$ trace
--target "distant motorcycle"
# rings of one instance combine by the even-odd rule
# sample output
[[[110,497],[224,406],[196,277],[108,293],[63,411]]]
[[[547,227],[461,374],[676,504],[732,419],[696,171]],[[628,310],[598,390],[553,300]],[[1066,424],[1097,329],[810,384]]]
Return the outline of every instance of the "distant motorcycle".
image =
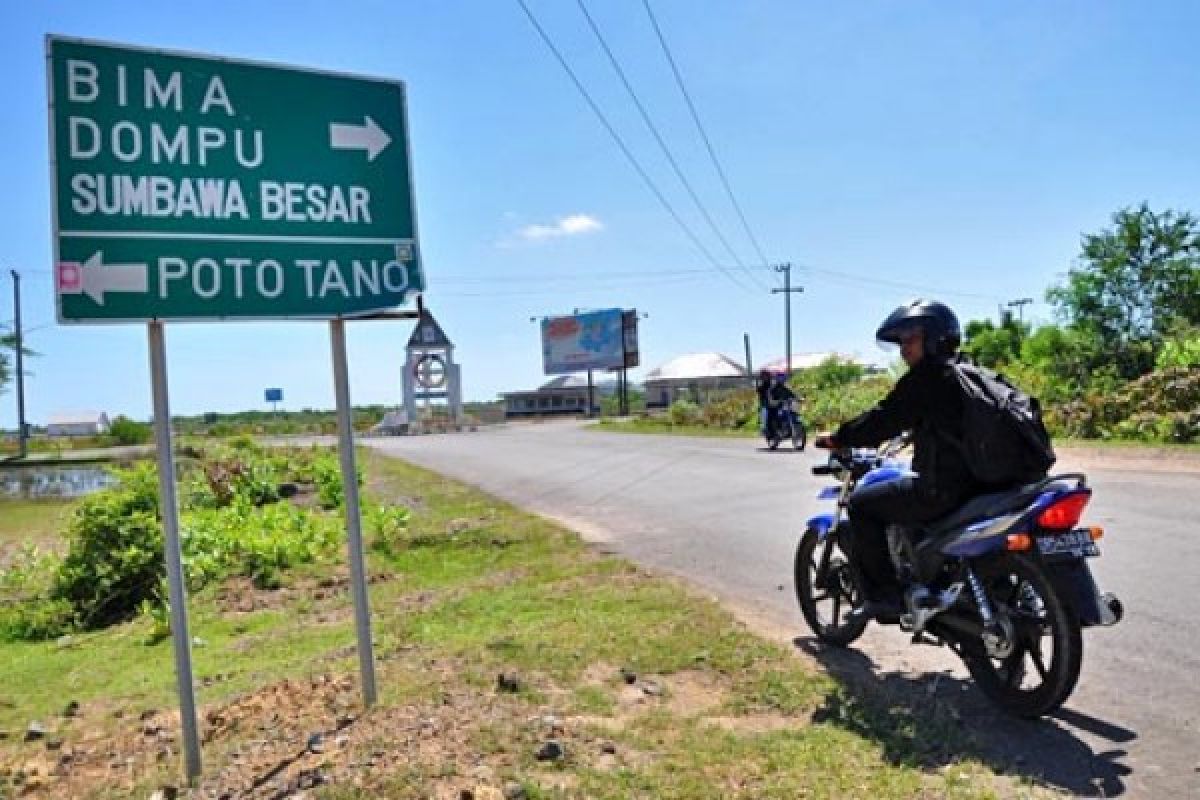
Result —
[[[784,441],[791,441],[796,451],[803,451],[806,445],[807,433],[805,425],[800,415],[796,410],[794,401],[789,401],[770,411],[765,438],[769,449],[774,450]]]
[[[1086,559],[1100,555],[1096,543],[1104,530],[1078,523],[1092,493],[1084,475],[1071,472],[1007,491],[976,497],[945,518],[916,527],[888,526],[888,550],[904,591],[904,609],[897,620],[883,620],[912,635],[912,642],[948,646],[960,657],[978,686],[996,704],[1016,716],[1034,718],[1055,710],[1069,697],[1079,677],[1082,657],[1082,627],[1117,624],[1124,611],[1115,595],[1099,593]],[[813,467],[813,474],[834,476],[842,485],[823,489],[818,497],[837,500],[837,511],[812,517],[798,544],[794,564],[795,589],[802,614],[817,638],[830,645],[847,646],[862,634],[868,621],[847,613],[862,601],[861,578],[848,559],[854,545],[851,525],[845,517],[846,500],[856,486],[887,481],[908,473],[907,464],[894,458],[904,442],[897,440],[878,450],[834,451],[825,466]]]

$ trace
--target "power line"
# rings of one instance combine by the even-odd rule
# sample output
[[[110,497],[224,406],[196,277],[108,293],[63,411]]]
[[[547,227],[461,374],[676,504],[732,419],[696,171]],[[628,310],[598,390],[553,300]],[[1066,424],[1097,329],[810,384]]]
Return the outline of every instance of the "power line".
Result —
[[[578,5],[591,29],[646,125],[655,139],[674,172],[710,228],[730,256],[761,290],[767,288],[749,271],[714,221],[710,213],[685,175],[656,125],[652,119],[586,6],[584,0],[577,0]]]
[[[698,249],[703,253],[709,262],[721,269],[733,283],[743,289],[748,288],[739,281],[733,273],[721,266],[691,229],[682,219],[638,161],[583,85],[550,37],[540,24],[524,0],[516,0],[543,41],[556,58],[573,83],[614,141],[648,187],[674,220]]]
[[[671,68],[678,86],[685,100],[698,131],[729,198],[742,224],[744,230],[751,242],[763,265],[767,265],[768,260],[751,229],[744,213],[734,193],[696,110],[695,106],[682,78],[680,71],[671,53],[656,17],[652,10],[648,0],[642,0],[665,56]]]
[[[995,300],[998,296],[980,293],[957,291],[944,288],[879,278],[874,278],[836,270],[824,269],[808,265],[798,265],[808,273],[858,284],[876,285],[888,288],[922,292],[934,296],[942,296],[946,295],[977,299]]]
[[[562,281],[570,282],[599,280],[617,280],[664,277],[710,275],[719,274],[722,270],[704,267],[683,269],[627,271],[609,271],[583,274],[549,275],[533,273],[506,273],[502,275],[481,275],[471,276],[450,274],[438,276],[438,283],[496,283],[535,282],[540,283]],[[768,269],[755,267],[761,270]]]

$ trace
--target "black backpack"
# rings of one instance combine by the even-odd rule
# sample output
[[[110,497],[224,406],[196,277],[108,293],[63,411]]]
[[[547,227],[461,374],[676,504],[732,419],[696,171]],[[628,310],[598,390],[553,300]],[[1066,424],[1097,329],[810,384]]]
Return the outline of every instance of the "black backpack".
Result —
[[[971,475],[982,483],[992,485],[1028,483],[1043,478],[1056,459],[1042,416],[1039,402],[1011,384],[1002,376],[988,369],[966,362],[958,362],[952,366],[964,393],[963,441],[954,443],[962,452]]]

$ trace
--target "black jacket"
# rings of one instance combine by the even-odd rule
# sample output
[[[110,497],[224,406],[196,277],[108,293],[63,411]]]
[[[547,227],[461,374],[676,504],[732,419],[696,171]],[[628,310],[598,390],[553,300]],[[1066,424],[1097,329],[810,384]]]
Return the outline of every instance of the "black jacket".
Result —
[[[756,393],[758,398],[759,406],[765,408],[768,404],[768,393],[773,382],[769,379],[764,379],[760,378],[756,383]]]
[[[796,399],[796,395],[786,384],[780,383],[772,383],[768,388],[766,392],[765,403],[769,408],[777,408],[788,401]]]
[[[963,456],[953,442],[961,442],[963,433],[964,395],[951,364],[924,359],[902,376],[888,395],[873,408],[846,422],[834,433],[837,446],[862,447],[873,446],[907,431],[912,431],[914,452],[911,468],[919,475],[916,485],[917,490],[943,501],[956,502],[980,491],[982,487],[971,477]]]

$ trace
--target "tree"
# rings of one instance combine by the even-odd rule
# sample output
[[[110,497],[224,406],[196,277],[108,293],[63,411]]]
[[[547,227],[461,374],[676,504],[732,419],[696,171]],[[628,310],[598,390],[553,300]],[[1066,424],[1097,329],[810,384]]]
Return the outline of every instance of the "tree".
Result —
[[[1014,320],[1011,314],[1005,314],[998,328],[991,320],[973,320],[968,323],[965,330],[965,340],[962,347],[963,352],[980,365],[994,369],[1020,359],[1022,342],[1029,334],[1029,325]]]
[[[1067,323],[1097,336],[1110,352],[1120,375],[1130,380],[1152,369],[1155,357],[1169,331],[1181,325],[1200,325],[1200,223],[1191,213],[1170,211],[1155,213],[1144,203],[1136,209],[1124,209],[1112,215],[1113,227],[1096,234],[1084,234],[1079,263],[1068,272],[1065,284],[1050,288],[1046,296]]]

